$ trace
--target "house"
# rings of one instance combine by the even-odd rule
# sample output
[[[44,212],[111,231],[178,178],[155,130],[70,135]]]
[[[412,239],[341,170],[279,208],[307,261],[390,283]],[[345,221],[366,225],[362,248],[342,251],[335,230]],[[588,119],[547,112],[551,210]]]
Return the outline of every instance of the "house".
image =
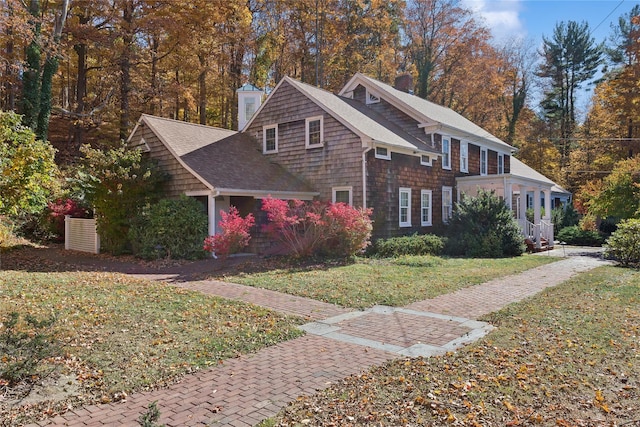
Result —
[[[512,209],[521,222],[524,234],[540,244],[543,238],[553,243],[553,228],[550,224],[551,200],[554,183],[511,156],[515,149],[452,110],[430,102],[361,74],[356,74],[337,95],[287,77],[283,78],[261,105],[257,97],[239,110],[246,110],[241,133],[143,115],[129,138],[129,144],[144,149],[173,176],[168,196],[183,194],[201,199],[208,209],[210,234],[215,232],[218,212],[231,204],[246,212],[259,210],[260,199],[270,195],[274,197],[329,200],[373,209],[374,238],[439,231],[450,217],[455,203],[463,194],[475,194],[479,188],[494,190]],[[526,194],[533,194],[534,223],[526,223]],[[253,86],[240,88],[250,96],[256,93]],[[397,82],[408,87],[404,76]]]

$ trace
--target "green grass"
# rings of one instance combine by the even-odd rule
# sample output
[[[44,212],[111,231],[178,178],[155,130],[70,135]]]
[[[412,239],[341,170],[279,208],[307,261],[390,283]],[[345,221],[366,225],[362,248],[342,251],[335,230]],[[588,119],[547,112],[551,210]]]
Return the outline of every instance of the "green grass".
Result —
[[[640,425],[640,286],[640,272],[612,267],[601,267],[541,293],[534,297],[487,316],[484,320],[490,321],[499,328],[476,343],[457,352],[434,358],[398,360],[373,369],[365,374],[350,377],[313,396],[299,399],[280,413],[278,417],[268,421],[269,425],[347,425],[354,426],[377,425],[444,425],[485,426],[510,425],[571,426]]]
[[[3,319],[10,312],[29,313],[39,318],[55,315],[57,319],[51,332],[63,350],[56,361],[51,361],[51,367],[62,373],[71,373],[82,380],[82,396],[76,397],[83,402],[118,400],[124,392],[129,393],[172,382],[182,374],[220,363],[225,359],[256,351],[264,347],[302,335],[296,326],[302,323],[302,319],[284,316],[265,309],[152,282],[133,279],[124,275],[107,273],[32,273],[7,271],[0,273],[0,315]]]
[[[359,259],[353,264],[337,266],[316,265],[298,268],[280,268],[262,272],[228,274],[222,278],[230,282],[264,288],[332,303],[347,307],[362,309],[378,304],[394,306],[403,306],[413,302],[452,292],[458,289],[485,282],[494,278],[516,273],[554,261],[559,258],[539,256],[524,256],[516,258],[490,259],[447,258],[428,256],[404,256],[404,257],[385,259]]]

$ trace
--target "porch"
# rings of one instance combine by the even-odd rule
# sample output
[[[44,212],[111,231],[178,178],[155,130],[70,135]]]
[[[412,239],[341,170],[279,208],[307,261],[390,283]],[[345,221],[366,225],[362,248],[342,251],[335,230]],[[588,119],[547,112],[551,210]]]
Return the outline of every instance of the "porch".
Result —
[[[554,228],[551,221],[552,201],[551,194],[554,183],[543,176],[535,177],[511,174],[480,176],[460,177],[456,179],[458,199],[463,195],[476,196],[479,188],[492,191],[505,202],[516,218],[529,251],[537,252],[554,248]],[[533,222],[527,219],[527,208],[533,208]]]

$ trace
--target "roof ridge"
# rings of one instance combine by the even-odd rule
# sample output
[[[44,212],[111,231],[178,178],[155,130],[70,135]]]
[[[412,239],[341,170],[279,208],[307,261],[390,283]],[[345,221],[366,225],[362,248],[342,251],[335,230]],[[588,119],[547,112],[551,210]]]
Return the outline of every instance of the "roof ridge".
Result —
[[[156,119],[171,122],[178,124],[190,125],[191,126],[224,131],[236,133],[240,132],[233,130],[215,126],[207,125],[202,125],[204,124],[190,122],[159,116],[143,113],[140,118],[149,118],[153,120]]]

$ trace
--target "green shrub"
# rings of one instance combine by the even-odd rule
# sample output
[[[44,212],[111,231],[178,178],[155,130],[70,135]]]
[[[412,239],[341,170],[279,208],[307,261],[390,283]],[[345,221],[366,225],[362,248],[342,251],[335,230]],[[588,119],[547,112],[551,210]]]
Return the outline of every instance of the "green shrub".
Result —
[[[485,190],[479,190],[478,195],[474,197],[465,196],[456,206],[448,226],[448,243],[445,249],[446,253],[457,256],[482,257],[492,257],[519,256],[525,251],[524,240],[520,228],[506,204],[492,192]]]
[[[377,240],[373,246],[372,254],[382,257],[397,257],[405,255],[440,255],[445,245],[445,239],[439,236],[428,234],[421,235],[415,234],[414,235],[382,239]]]
[[[199,202],[192,198],[183,196],[178,199],[164,199],[150,207],[146,212],[133,222],[129,234],[134,254],[145,259],[163,258],[186,259],[192,259],[203,258],[206,254],[202,247],[202,243],[208,232],[208,219]]]
[[[139,150],[130,150],[124,145],[118,148],[105,151],[94,149],[86,145],[80,149],[85,156],[75,178],[70,180],[73,184],[73,193],[93,207],[102,250],[117,255],[131,250],[128,235],[132,222],[140,217],[145,207],[156,202],[159,198],[163,184],[168,179],[168,175],[160,170],[156,162],[143,155]]]
[[[528,221],[534,223],[535,211],[533,208],[528,208],[526,211],[526,217]],[[542,219],[545,215],[545,208],[543,207],[540,208],[540,213]]]
[[[40,321],[28,314],[24,316],[24,323],[19,323],[20,315],[16,312],[11,312],[2,322],[3,329],[0,335],[0,378],[8,381],[10,385],[14,385],[26,379],[38,376],[42,360],[53,356],[57,347],[52,338],[47,332],[56,320],[54,317]]]
[[[601,246],[604,240],[599,231],[589,230],[584,230],[577,226],[569,226],[571,227],[566,227],[561,230],[556,237],[556,239],[567,244],[582,246]]]
[[[556,208],[552,210],[551,219],[554,226],[554,234],[556,235],[564,228],[572,226],[578,225],[579,221],[579,217],[577,212],[572,204],[568,204],[563,207]]]
[[[624,266],[629,266],[636,267],[640,266],[640,219],[628,219],[620,222],[616,231],[613,232],[607,241],[605,247],[605,257],[614,259]]]

